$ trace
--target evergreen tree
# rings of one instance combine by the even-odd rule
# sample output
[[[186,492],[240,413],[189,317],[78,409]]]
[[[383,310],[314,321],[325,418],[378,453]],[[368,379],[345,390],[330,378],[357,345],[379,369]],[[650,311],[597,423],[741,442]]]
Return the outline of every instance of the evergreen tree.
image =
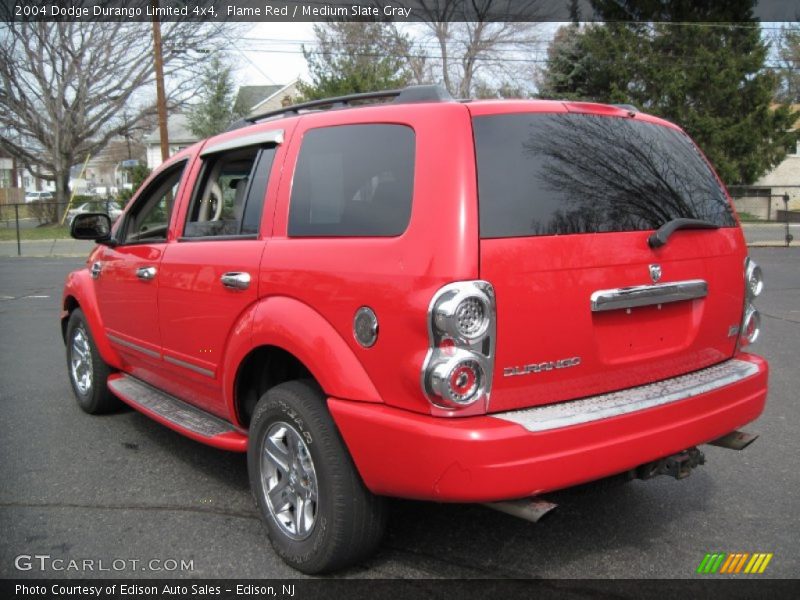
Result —
[[[415,64],[421,60],[413,55],[412,44],[408,36],[401,34],[393,23],[371,22],[332,22],[313,26],[317,43],[314,49],[303,48],[311,79],[309,85],[302,82],[298,85],[298,90],[305,100],[317,99],[342,95],[403,87],[413,79]]]
[[[573,25],[560,31],[550,48],[547,69],[540,81],[540,94],[544,97],[578,98],[602,102],[635,104],[647,112],[661,116],[680,125],[695,139],[714,164],[723,180],[729,184],[749,184],[783,159],[797,138],[790,128],[800,113],[792,113],[787,106],[771,106],[779,83],[778,75],[763,68],[769,51],[752,12],[755,0],[732,0],[724,5],[710,0],[680,0],[664,3],[641,0],[598,0],[592,3],[598,14],[608,22],[579,28]]]
[[[214,54],[208,61],[202,71],[200,86],[198,93],[199,101],[189,111],[187,116],[190,129],[194,135],[204,138],[212,136],[224,131],[236,120],[245,115],[236,113],[234,109],[235,95],[235,88],[232,75],[232,69],[223,55]]]
[[[800,26],[796,23],[783,27],[781,33],[777,47],[779,60],[782,66],[779,72],[781,83],[777,96],[781,102],[796,103],[800,102]]]

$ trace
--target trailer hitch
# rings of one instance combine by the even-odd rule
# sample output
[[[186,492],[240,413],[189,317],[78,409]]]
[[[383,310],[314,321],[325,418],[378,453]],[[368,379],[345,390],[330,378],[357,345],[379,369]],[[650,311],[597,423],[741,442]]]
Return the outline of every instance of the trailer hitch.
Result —
[[[635,469],[635,477],[645,480],[661,475],[666,475],[674,477],[676,479],[682,479],[688,477],[693,469],[705,463],[705,457],[703,453],[695,447],[694,447],[678,453],[640,466]]]

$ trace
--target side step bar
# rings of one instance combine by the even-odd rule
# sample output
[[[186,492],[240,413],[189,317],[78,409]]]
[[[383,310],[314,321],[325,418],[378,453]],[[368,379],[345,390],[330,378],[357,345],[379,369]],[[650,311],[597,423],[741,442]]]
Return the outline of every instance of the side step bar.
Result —
[[[246,452],[248,439],[246,434],[237,430],[232,424],[155,388],[140,380],[125,374],[113,374],[108,379],[108,387],[113,393],[127,404],[158,422],[192,439],[221,449],[238,452]]]

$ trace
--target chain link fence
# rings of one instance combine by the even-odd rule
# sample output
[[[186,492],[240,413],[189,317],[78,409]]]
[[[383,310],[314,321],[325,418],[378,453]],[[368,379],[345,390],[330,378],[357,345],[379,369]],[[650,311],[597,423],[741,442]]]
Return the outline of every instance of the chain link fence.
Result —
[[[85,243],[80,243],[70,237],[69,230],[72,218],[77,214],[88,212],[100,212],[108,214],[113,222],[122,212],[122,208],[116,199],[106,198],[102,199],[83,197],[77,197],[70,203],[61,203],[50,201],[35,201],[26,203],[0,204],[0,256],[14,256],[54,254],[58,246],[71,249],[75,246],[79,246],[76,251],[80,255],[83,249],[91,247]]]

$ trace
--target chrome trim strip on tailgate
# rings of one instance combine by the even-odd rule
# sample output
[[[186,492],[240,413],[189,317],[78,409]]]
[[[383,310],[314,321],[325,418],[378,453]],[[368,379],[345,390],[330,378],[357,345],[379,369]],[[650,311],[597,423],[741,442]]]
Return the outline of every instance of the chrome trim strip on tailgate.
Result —
[[[596,291],[591,294],[591,311],[597,312],[667,303],[701,298],[707,296],[707,281],[698,279],[649,285],[636,286]]]
[[[758,367],[751,362],[733,359],[705,369],[654,383],[582,399],[493,414],[489,416],[519,424],[529,431],[545,431],[599,420],[622,415],[694,397],[738,382],[758,373]]]

